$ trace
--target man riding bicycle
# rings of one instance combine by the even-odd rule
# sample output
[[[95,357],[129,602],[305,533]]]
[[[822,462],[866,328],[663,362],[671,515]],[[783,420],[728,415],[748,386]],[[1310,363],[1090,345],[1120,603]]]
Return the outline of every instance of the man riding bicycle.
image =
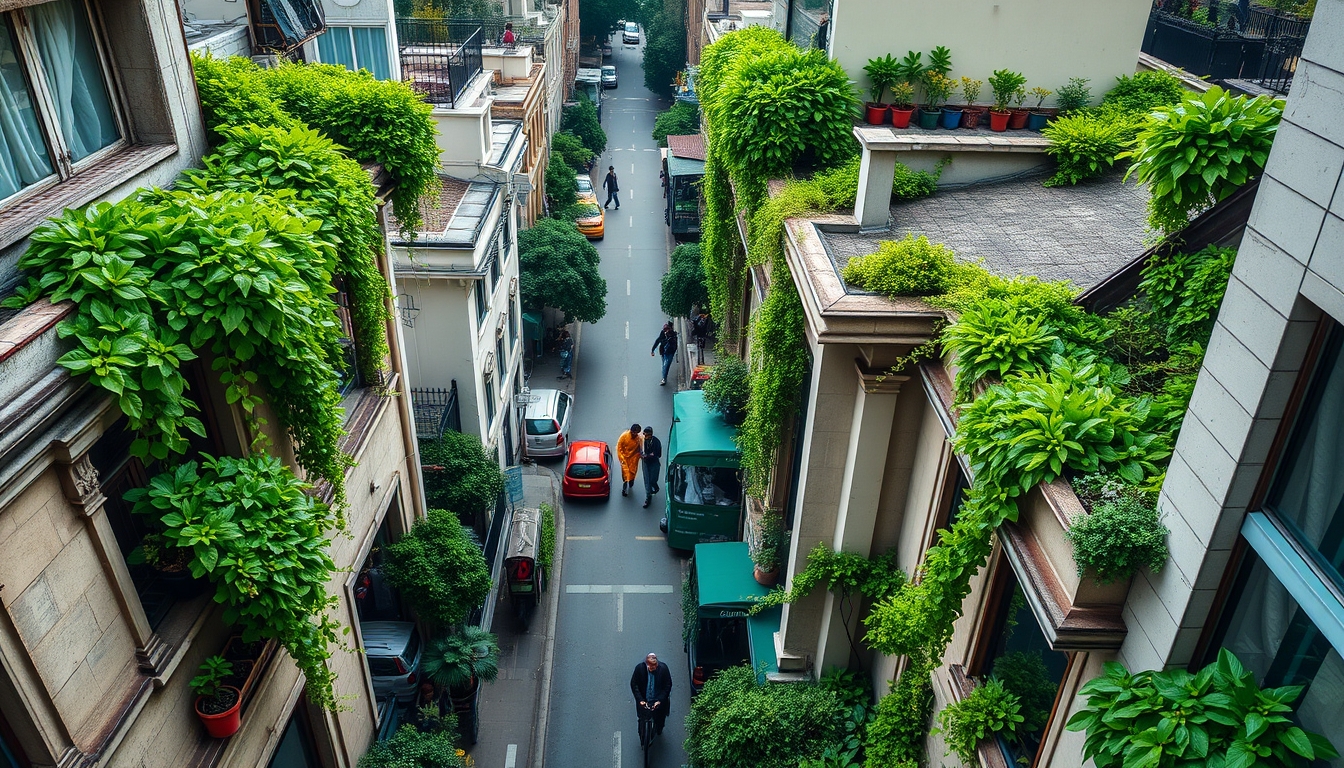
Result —
[[[643,662],[637,665],[632,675],[630,686],[636,703],[637,718],[641,721],[652,716],[655,727],[655,735],[661,734],[669,710],[672,681],[668,665],[659,661],[655,653],[649,653]]]

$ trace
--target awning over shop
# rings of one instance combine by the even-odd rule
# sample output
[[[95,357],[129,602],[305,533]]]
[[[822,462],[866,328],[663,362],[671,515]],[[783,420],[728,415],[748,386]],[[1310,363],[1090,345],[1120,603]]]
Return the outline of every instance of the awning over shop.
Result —
[[[735,440],[737,429],[727,424],[719,413],[708,409],[704,402],[702,390],[691,390],[675,394],[674,399],[674,424],[668,440],[668,460],[672,463],[696,466],[736,468],[740,466],[740,458]]]

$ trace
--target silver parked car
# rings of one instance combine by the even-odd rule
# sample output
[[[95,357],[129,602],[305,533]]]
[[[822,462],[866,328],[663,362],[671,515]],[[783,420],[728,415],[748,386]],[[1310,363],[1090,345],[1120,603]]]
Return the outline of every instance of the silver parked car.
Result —
[[[415,698],[419,679],[422,646],[419,634],[414,623],[397,621],[371,621],[361,623],[360,627],[366,657],[371,675],[375,698],[395,697],[398,701],[410,701]]]
[[[622,35],[623,43],[637,45],[640,41],[639,25],[631,20],[625,23]]]
[[[524,415],[528,455],[534,457],[555,457],[567,455],[568,439],[573,401],[572,396],[564,391],[552,389],[535,389],[530,392],[539,399],[528,405]]]
[[[605,65],[601,67],[601,80],[604,88],[616,88],[618,84],[616,67],[612,65]]]

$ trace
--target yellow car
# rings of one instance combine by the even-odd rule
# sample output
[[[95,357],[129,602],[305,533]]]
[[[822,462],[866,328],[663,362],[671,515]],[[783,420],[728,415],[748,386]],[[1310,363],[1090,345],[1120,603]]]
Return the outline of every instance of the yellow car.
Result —
[[[588,206],[590,212],[575,219],[576,227],[580,233],[593,240],[601,240],[604,236],[604,213],[602,207],[598,205],[597,200],[590,177],[585,173],[576,173],[576,180],[578,188],[577,197],[577,202]]]

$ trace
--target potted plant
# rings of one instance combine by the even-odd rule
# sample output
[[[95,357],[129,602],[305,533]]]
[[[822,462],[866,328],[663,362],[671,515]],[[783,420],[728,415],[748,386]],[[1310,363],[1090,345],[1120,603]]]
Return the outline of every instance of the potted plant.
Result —
[[[477,626],[459,625],[445,635],[429,643],[422,655],[422,670],[427,679],[447,690],[456,708],[473,697],[481,681],[491,682],[498,677],[499,648],[496,636],[488,631]]]
[[[979,99],[982,89],[983,81],[964,76],[960,80],[963,97],[965,101],[962,111],[961,127],[970,129],[979,127],[981,121],[985,111],[983,107],[978,106],[974,103]]]
[[[226,738],[235,734],[240,727],[241,692],[237,688],[224,684],[225,680],[233,673],[233,664],[221,656],[217,655],[207,659],[200,668],[200,674],[189,682],[189,686],[196,694],[195,711],[212,738]]]
[[[911,86],[912,90],[909,103],[915,103],[915,97],[913,90],[915,84],[920,83],[925,69],[922,59],[922,53],[909,50],[899,64],[899,80],[903,81]]]
[[[754,579],[764,586],[772,586],[777,582],[781,550],[786,537],[782,517],[779,511],[774,509],[765,509],[758,520],[750,554],[754,565]]]
[[[163,533],[156,533],[145,534],[140,545],[128,554],[127,563],[134,566],[139,565],[147,566],[153,570],[159,584],[168,592],[178,597],[187,597],[202,591],[206,585],[205,581],[195,579],[190,570],[189,565],[194,556],[193,549],[175,547]]]
[[[908,128],[915,110],[913,105],[914,89],[910,83],[901,80],[892,86],[893,103],[890,108],[892,126],[899,128]]]
[[[931,69],[925,71],[922,76],[922,83],[925,93],[925,106],[921,109],[920,120],[920,127],[926,129],[932,129],[937,127],[942,104],[946,101],[953,89],[953,81],[949,77]],[[955,126],[960,120],[960,110],[955,110]],[[948,118],[943,117],[944,125],[947,125]]]
[[[1013,108],[1010,111],[1010,116],[1008,126],[1009,130],[1016,130],[1025,129],[1029,115],[1028,111],[1021,107],[1027,95],[1027,92],[1024,87],[1018,87],[1012,95]]]
[[[703,388],[705,402],[708,407],[719,412],[730,426],[741,424],[744,419],[750,392],[749,378],[750,374],[748,367],[743,361],[730,355],[726,355],[713,367],[709,378]]]
[[[888,53],[885,57],[870,59],[863,69],[868,75],[872,84],[870,91],[871,100],[865,104],[866,120],[869,124],[880,125],[887,121],[888,106],[881,100],[885,90],[893,85],[900,79],[901,62]]]
[[[1019,73],[1004,69],[995,71],[988,81],[994,96],[994,105],[990,112],[990,130],[1001,132],[1007,130],[1010,114],[1008,106],[1015,92],[1025,84],[1025,77]]]
[[[1029,111],[1029,114],[1027,126],[1029,130],[1039,131],[1047,124],[1049,116],[1043,109],[1043,101],[1052,94],[1051,90],[1038,86],[1033,88],[1029,92],[1030,95],[1036,97],[1037,101],[1035,108]]]

